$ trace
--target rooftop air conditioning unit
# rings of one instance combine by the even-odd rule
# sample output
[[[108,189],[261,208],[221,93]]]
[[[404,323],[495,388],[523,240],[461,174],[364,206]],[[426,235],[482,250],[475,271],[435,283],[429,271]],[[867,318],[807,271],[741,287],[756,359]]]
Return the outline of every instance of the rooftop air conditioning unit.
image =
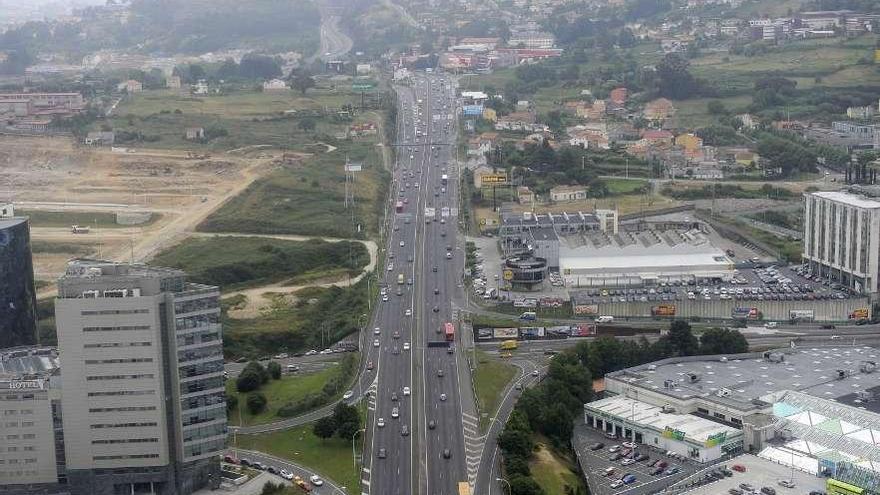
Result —
[[[700,379],[700,375],[696,373],[692,372],[688,372],[690,373],[686,373],[687,378],[690,383],[695,383],[699,381]]]
[[[875,397],[873,392],[865,390],[861,390],[856,392],[856,395],[858,399],[864,402],[866,402],[873,401]]]
[[[731,395],[731,390],[727,388],[721,388],[715,393],[719,397],[727,397]]]
[[[128,293],[128,289],[115,289],[111,290],[105,290],[102,297],[109,298],[122,298],[127,297]]]
[[[728,362],[728,358],[726,356],[722,356],[720,359],[720,362],[724,363]]]
[[[668,388],[667,389],[671,388],[675,388],[677,385],[675,381],[671,379],[668,379],[664,381],[664,388]]]
[[[764,359],[770,362],[779,363],[784,362],[785,358],[784,354],[776,352],[770,352],[768,351],[763,354]]]
[[[82,297],[85,299],[91,299],[98,298],[100,293],[98,290],[87,290],[82,292]]]
[[[662,406],[662,412],[671,414],[676,412],[676,409],[672,406],[668,404]]]
[[[860,371],[867,374],[876,371],[877,363],[873,361],[862,361],[860,365]]]
[[[837,370],[836,371],[836,378],[839,380],[845,379],[849,374],[848,370],[839,369]]]

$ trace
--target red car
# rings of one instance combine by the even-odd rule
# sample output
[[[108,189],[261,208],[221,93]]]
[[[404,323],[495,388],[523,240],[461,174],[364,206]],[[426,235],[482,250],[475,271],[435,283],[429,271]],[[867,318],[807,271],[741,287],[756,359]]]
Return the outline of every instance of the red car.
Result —
[[[235,458],[229,455],[225,455],[222,461],[230,464],[239,464],[239,461]]]
[[[738,472],[746,472],[746,470],[745,466],[738,464],[736,464],[731,466],[731,469]]]

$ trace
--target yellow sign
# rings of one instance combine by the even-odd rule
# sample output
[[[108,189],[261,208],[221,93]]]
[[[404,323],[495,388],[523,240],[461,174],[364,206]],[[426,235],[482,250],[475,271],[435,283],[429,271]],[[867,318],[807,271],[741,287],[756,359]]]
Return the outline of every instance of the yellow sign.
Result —
[[[875,63],[880,63],[880,49],[875,49],[874,55],[874,59]]]
[[[483,175],[481,178],[481,184],[499,184],[507,182],[507,178],[506,174],[494,174],[490,175]]]
[[[514,274],[512,270],[504,270],[503,273],[503,278],[505,281],[509,281],[513,280],[514,276]]]

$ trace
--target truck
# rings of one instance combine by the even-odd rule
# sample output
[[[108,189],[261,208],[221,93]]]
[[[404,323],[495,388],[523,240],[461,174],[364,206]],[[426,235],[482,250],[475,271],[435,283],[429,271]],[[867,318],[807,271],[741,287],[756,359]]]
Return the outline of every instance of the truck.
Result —
[[[470,486],[468,482],[463,481],[458,483],[458,494],[461,495],[471,495],[471,491]],[[426,69],[427,73],[428,69]]]
[[[397,201],[395,205],[396,212],[398,213],[402,213],[404,209],[404,203],[401,201]]]
[[[425,207],[424,213],[425,215],[425,220],[426,224],[429,224],[435,218],[436,212],[435,208],[431,207]]]
[[[87,234],[90,232],[90,228],[88,226],[72,225],[71,228],[71,233],[76,234]]]
[[[506,340],[502,342],[501,343],[499,347],[500,350],[514,350],[518,348],[518,345],[516,340]]]
[[[595,323],[611,323],[614,321],[614,317],[609,315],[601,315],[603,316],[599,316],[595,319]]]
[[[450,342],[454,341],[455,335],[454,325],[450,322],[446,322],[444,325],[444,332],[446,341]]]
[[[442,174],[441,177],[441,184],[444,185],[444,186],[448,184],[448,175],[446,174]]]

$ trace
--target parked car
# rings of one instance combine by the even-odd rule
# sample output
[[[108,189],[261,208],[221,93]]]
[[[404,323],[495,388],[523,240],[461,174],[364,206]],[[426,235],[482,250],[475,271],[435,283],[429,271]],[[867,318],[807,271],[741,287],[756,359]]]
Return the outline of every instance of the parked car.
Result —
[[[740,464],[734,464],[731,468],[735,471],[742,472],[746,472],[746,467]]]
[[[778,480],[778,485],[788,488],[793,488],[797,485],[792,481],[794,480],[784,479],[780,479],[782,480]]]
[[[609,453],[614,453],[619,451],[620,450],[620,446],[618,445],[614,445],[607,449]]]
[[[630,484],[635,482],[637,477],[633,474],[629,473],[625,475],[620,479],[625,483],[623,484]]]
[[[660,467],[655,467],[651,472],[652,475],[659,475],[663,473],[664,471],[664,469]]]
[[[765,486],[761,488],[760,492],[765,495],[776,495],[776,490],[770,487]]]
[[[604,446],[604,444],[600,442],[598,442],[591,445],[590,449],[594,451],[602,449]]]

